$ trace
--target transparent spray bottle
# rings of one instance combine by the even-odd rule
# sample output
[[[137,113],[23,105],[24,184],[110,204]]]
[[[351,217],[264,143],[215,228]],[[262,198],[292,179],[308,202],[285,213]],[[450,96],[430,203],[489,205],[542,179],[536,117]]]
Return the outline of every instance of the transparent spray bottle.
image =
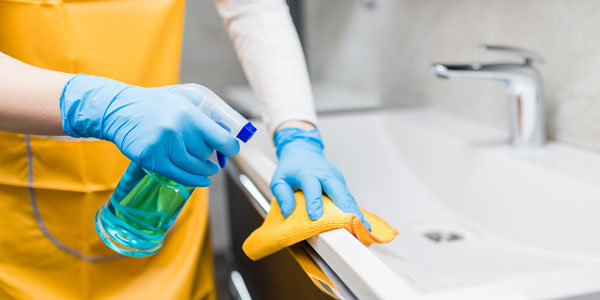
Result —
[[[108,202],[99,209],[95,218],[96,231],[104,242],[113,250],[127,256],[141,257],[153,254],[161,248],[166,234],[194,189],[193,187],[184,186],[161,175],[144,169],[135,163],[131,162],[112,194]],[[247,120],[210,90],[197,84],[182,84],[175,87],[175,91],[188,95],[199,101],[198,107],[201,112],[227,130],[232,135],[244,142],[248,141],[256,131],[255,127]],[[225,168],[226,158],[222,154],[217,152],[217,158],[220,166]]]

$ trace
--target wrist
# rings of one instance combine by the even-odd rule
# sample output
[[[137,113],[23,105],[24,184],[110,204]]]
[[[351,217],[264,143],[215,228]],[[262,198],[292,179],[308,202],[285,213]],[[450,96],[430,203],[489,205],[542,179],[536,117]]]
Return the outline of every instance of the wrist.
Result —
[[[60,99],[60,109],[62,121],[62,128],[66,135],[77,137],[85,137],[104,138],[102,127],[104,116],[109,105],[127,86],[126,84],[106,78],[83,74],[74,75],[64,86]]]
[[[308,130],[300,128],[294,127],[287,127],[279,130],[275,133],[274,137],[274,141],[276,148],[276,152],[278,159],[282,151],[285,147],[295,145],[301,144],[308,145],[322,151],[324,147],[322,141],[320,134],[316,128]]]

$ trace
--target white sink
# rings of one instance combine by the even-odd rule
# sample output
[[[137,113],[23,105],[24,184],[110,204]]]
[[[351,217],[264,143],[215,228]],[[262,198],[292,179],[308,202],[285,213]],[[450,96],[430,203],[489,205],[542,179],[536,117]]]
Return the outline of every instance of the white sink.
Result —
[[[325,233],[308,241],[358,298],[407,299],[552,299],[600,292],[600,155],[553,142],[539,150],[512,149],[507,143],[507,130],[465,120],[429,109],[404,109],[328,116],[321,118],[319,126],[326,145],[326,154],[340,169],[345,176],[351,191],[361,206],[381,216],[400,232],[396,240],[389,244],[364,247],[343,230]],[[238,161],[247,160],[266,180],[272,173],[272,164],[267,168],[252,147],[258,147],[274,161],[271,139],[261,127],[261,131],[252,143],[244,148]]]

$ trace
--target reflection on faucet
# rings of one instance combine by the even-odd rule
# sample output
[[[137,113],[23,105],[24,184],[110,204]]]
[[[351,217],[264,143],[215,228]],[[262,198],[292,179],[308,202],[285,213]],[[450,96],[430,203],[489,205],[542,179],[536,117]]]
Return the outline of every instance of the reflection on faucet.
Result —
[[[504,83],[508,89],[509,103],[509,131],[511,144],[518,147],[541,147],[546,141],[545,128],[545,118],[542,81],[539,72],[533,67],[533,63],[542,60],[539,56],[526,50],[503,46],[479,45],[475,47],[481,50],[501,52],[517,55],[523,59],[522,63],[450,64],[434,63],[431,68],[439,78],[456,78],[496,80]]]

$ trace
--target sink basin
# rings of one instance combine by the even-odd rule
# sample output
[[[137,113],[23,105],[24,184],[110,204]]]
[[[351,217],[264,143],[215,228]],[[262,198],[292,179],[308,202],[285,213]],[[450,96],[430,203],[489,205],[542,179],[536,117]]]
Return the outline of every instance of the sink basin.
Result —
[[[413,108],[408,109],[383,110],[326,116],[320,119],[319,127],[324,139],[328,158],[337,165],[345,176],[351,191],[361,206],[381,216],[401,233],[392,243],[364,247],[343,230],[332,231],[312,238],[308,241],[359,299],[556,299],[600,292],[600,240],[596,238],[600,227],[600,155],[553,141],[541,149],[515,149],[507,145],[507,130],[466,120],[431,109]],[[257,174],[258,185],[266,194],[274,160],[272,143],[262,127],[251,145],[246,145],[236,162],[248,164]],[[258,159],[259,152],[265,158]]]

